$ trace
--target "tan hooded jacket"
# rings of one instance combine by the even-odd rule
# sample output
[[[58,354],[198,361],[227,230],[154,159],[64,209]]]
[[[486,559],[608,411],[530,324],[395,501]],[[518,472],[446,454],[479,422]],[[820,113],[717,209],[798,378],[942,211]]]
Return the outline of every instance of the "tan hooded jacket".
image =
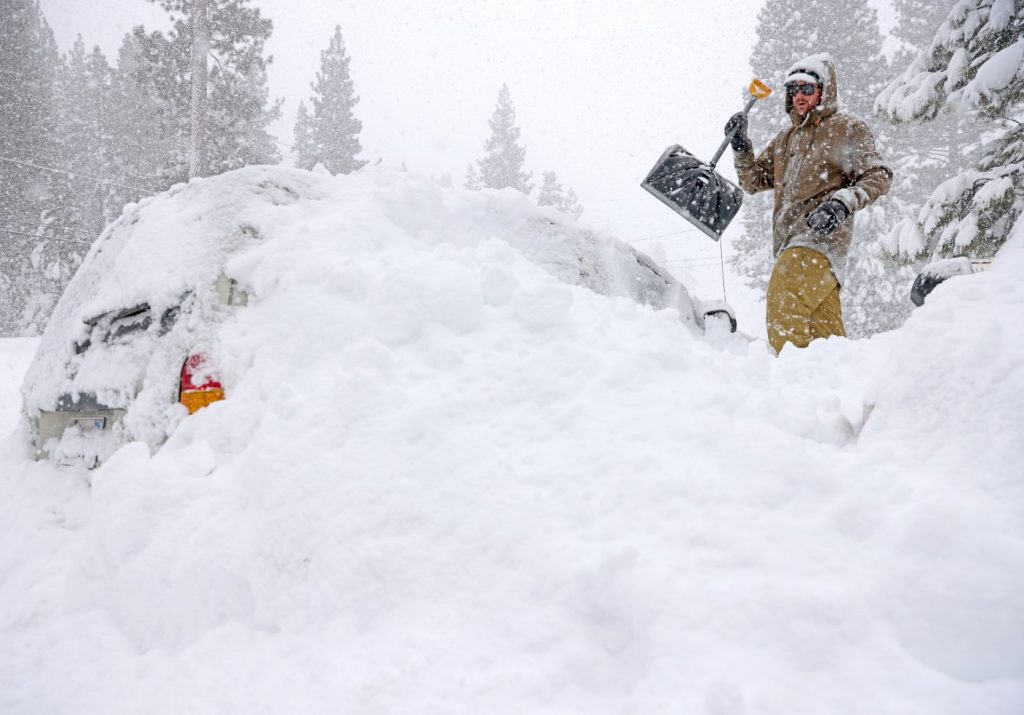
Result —
[[[837,75],[834,65],[827,57],[819,55],[807,58],[793,67],[803,67],[805,63],[825,68],[821,102],[801,120],[793,108],[792,98],[786,96],[786,111],[792,121],[792,126],[780,132],[756,158],[751,150],[735,153],[734,158],[740,186],[750,194],[774,188],[775,201],[773,215],[773,253],[776,258],[786,247],[805,246],[821,252],[827,256],[837,279],[841,284],[852,239],[853,214],[889,191],[893,172],[883,162],[875,147],[873,136],[864,122],[838,111]],[[807,226],[806,215],[829,198],[836,198],[850,210],[851,215],[833,233],[821,236]]]

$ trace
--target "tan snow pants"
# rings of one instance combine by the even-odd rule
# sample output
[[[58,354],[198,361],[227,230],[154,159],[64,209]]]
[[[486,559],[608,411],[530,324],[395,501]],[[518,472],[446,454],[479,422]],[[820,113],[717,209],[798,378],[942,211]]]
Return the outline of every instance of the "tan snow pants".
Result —
[[[793,247],[783,251],[775,264],[767,290],[767,331],[770,345],[778,354],[787,342],[803,349],[814,339],[845,335],[840,302],[840,288],[826,255],[807,247]]]

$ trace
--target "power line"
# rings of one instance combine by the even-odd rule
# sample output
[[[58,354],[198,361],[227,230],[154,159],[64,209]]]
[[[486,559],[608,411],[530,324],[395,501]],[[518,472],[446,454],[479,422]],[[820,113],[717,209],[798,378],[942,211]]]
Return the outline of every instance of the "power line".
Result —
[[[644,214],[631,216],[614,216],[605,220],[609,221],[633,221],[650,220],[650,212]]]
[[[718,261],[713,262],[699,263],[688,263],[684,262],[680,263],[666,263],[665,265],[670,269],[688,269],[711,268],[718,267]]]
[[[625,241],[623,242],[630,244],[645,240],[667,237],[686,234],[698,233],[702,233],[701,231],[694,229],[686,229],[669,233],[647,236]]]
[[[54,224],[47,225],[47,229],[55,229],[62,232],[93,239],[94,240],[100,234],[83,233],[72,227]],[[26,222],[8,218],[0,221],[0,224],[6,224],[17,223],[24,227],[29,226]]]
[[[91,242],[63,238],[43,236],[1,228],[0,231],[8,234],[32,238],[39,240],[51,240],[68,242],[83,245],[92,246]]]
[[[673,264],[686,263],[690,264],[697,263],[703,263],[705,262],[718,264],[719,260],[717,257],[702,257],[698,258],[678,259],[670,259],[663,262],[668,265]]]
[[[146,194],[150,193],[151,189],[145,189],[87,175],[56,168],[38,165],[13,159],[6,157],[0,157],[0,161],[3,161],[23,166],[37,169],[53,173],[62,174],[71,178],[82,178],[93,181],[97,183],[106,184],[134,190]]]

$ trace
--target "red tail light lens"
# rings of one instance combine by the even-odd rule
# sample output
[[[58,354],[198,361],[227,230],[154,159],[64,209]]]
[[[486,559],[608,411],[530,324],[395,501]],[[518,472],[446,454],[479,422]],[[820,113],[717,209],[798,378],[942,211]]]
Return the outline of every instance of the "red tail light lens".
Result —
[[[202,354],[195,354],[188,357],[183,366],[181,373],[179,401],[186,406],[190,414],[214,402],[225,399],[225,394],[222,386],[207,364],[206,356]]]

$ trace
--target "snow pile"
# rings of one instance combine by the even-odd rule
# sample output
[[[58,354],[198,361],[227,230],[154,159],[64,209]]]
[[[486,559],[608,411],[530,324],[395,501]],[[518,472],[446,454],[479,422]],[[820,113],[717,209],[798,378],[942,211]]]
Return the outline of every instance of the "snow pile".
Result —
[[[4,339],[4,348],[0,353],[0,436],[6,435],[15,428],[20,410],[21,397],[19,389],[21,376],[38,346],[38,339]]]
[[[970,259],[962,256],[957,257],[933,261],[922,268],[921,273],[934,278],[945,280],[954,276],[971,274],[973,272]]]
[[[1024,576],[1024,451],[1019,396],[1024,393],[1024,337],[1006,321],[1024,308],[1024,238],[1015,236],[986,273],[954,278],[941,285],[901,331],[863,342],[831,340],[772,359],[762,342],[705,342],[678,315],[567,283],[537,265],[553,246],[523,230],[537,211],[511,195],[486,197],[441,190],[424,180],[387,171],[319,183],[329,197],[260,225],[261,241],[226,262],[225,270],[250,288],[257,299],[219,324],[217,341],[235,359],[230,398],[183,420],[159,452],[135,442],[91,474],[27,461],[17,434],[0,446],[0,712],[152,713],[692,713],[706,715],[926,712],[930,715],[1018,715],[1024,708]]]
[[[1024,314],[1024,293],[1017,278],[1024,267],[1024,225],[1019,224],[987,273],[955,277],[938,286],[897,337],[891,366],[875,383],[877,406],[863,432],[849,475],[863,481],[861,488],[877,488],[872,519],[888,509],[890,524],[885,534],[891,541],[878,592],[904,647],[925,664],[967,682],[1021,677],[1024,672],[1024,605],[1017,595],[1024,589],[1024,574],[1017,566],[1024,558],[1024,504],[1021,500],[1024,477],[1024,424],[1019,401],[1024,392],[1024,339],[1011,317]]]

